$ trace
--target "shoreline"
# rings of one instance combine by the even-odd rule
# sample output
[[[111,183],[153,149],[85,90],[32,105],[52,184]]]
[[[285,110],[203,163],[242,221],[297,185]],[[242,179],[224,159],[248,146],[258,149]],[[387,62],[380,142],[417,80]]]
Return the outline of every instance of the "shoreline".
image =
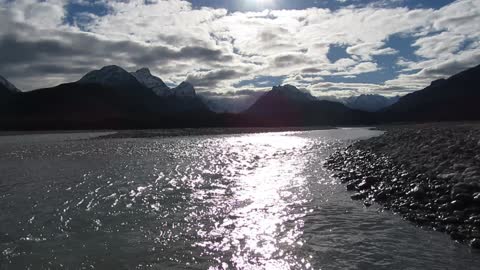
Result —
[[[111,134],[97,137],[93,139],[112,139],[135,138],[163,138],[174,137],[216,135],[250,134],[259,133],[284,132],[306,131],[315,130],[320,130],[335,129],[338,127],[322,126],[314,126],[312,127],[284,127],[262,128],[257,127],[241,128],[194,128],[172,129],[148,130],[133,130],[119,131],[113,134]]]
[[[191,136],[216,135],[243,134],[278,132],[308,131],[313,130],[324,130],[342,128],[335,126],[317,126],[297,127],[293,127],[241,127],[237,128],[231,127],[209,128],[185,128],[165,129],[115,130],[55,130],[33,131],[0,131],[0,138],[6,136],[40,135],[57,134],[67,134],[90,133],[111,133],[111,134],[100,136],[91,139],[110,139],[133,138],[161,138],[168,137]]]
[[[347,190],[354,192],[350,197],[355,200],[362,200],[367,207],[376,202],[386,210],[390,210],[408,220],[420,226],[447,233],[455,240],[469,244],[473,248],[480,248],[480,123],[436,123],[430,124],[387,126],[378,127],[386,132],[380,136],[356,142],[345,149],[334,153],[325,163],[326,168],[335,171],[335,176],[346,185]]]

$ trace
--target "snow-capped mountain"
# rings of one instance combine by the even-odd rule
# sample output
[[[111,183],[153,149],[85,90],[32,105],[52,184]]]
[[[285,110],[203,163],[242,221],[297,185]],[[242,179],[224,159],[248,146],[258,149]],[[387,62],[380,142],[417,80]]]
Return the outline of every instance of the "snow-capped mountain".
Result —
[[[159,78],[151,74],[150,70],[147,68],[142,68],[134,72],[131,73],[138,81],[146,87],[152,90],[156,94],[161,97],[164,97],[171,96],[174,94],[172,90]]]
[[[12,93],[16,93],[21,92],[15,86],[6,79],[4,77],[0,76],[0,87],[3,89],[8,91]]]
[[[275,86],[273,87],[271,91],[266,94],[273,95],[279,95],[293,100],[302,101],[312,101],[317,99],[308,92],[304,91],[303,91],[299,89],[292,85],[286,84],[287,85]]]
[[[196,95],[195,89],[193,85],[187,82],[182,82],[182,83],[173,89],[174,95],[177,97],[188,97],[192,98],[197,96]]]
[[[77,82],[82,83],[94,83],[109,87],[116,89],[124,89],[133,90],[143,88],[145,88],[134,76],[122,68],[114,65],[104,67],[99,70],[95,70],[88,73]]]
[[[401,98],[398,96],[390,97],[386,97],[381,95],[371,94],[366,94],[368,95],[363,95],[350,97],[343,100],[343,103],[349,108],[362,110],[372,112],[378,111],[391,105],[397,102]]]

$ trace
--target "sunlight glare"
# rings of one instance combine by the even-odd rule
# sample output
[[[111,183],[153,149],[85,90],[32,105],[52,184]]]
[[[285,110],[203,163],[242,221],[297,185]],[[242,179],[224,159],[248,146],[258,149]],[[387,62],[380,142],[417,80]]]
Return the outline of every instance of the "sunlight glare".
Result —
[[[255,5],[257,9],[258,8],[273,8],[275,4],[275,0],[245,0],[247,4],[251,5]]]
[[[303,223],[302,218],[305,214],[304,209],[298,209],[289,202],[298,200],[297,196],[302,192],[299,187],[304,186],[305,178],[300,176],[306,161],[303,155],[296,155],[308,148],[307,139],[295,136],[293,131],[283,133],[265,134],[256,134],[230,138],[224,142],[224,148],[237,149],[240,161],[246,161],[246,167],[239,176],[234,178],[237,186],[232,194],[232,204],[236,205],[227,218],[218,223],[210,238],[222,237],[222,243],[203,243],[202,246],[207,246],[213,250],[232,250],[232,262],[235,267],[242,269],[289,269],[298,267],[308,269],[308,260],[301,261],[299,254],[293,253],[293,247],[302,245],[301,239]],[[256,165],[251,167],[253,161]]]

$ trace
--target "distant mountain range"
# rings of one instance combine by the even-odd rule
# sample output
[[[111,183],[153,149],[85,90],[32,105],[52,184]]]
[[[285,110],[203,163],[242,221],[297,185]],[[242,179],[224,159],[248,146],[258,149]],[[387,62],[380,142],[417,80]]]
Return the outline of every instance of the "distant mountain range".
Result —
[[[393,104],[399,100],[400,96],[387,97],[385,96],[374,94],[364,94],[357,96],[343,97],[327,96],[314,97],[319,100],[323,100],[342,103],[349,108],[371,112],[376,112]],[[202,97],[206,105],[213,111],[219,113],[239,113],[245,111],[255,103],[262,94],[262,92],[256,92],[246,96],[242,95],[235,97],[213,96]]]
[[[22,92],[4,78],[0,76],[0,129],[85,129],[108,128],[156,128],[222,126],[290,126],[313,125],[360,125],[382,123],[414,121],[471,120],[480,120],[480,110],[478,106],[480,99],[480,66],[472,68],[444,80],[435,81],[425,89],[400,97],[389,98],[377,95],[364,95],[344,99],[339,102],[321,100],[291,85],[275,86],[272,90],[261,95],[256,101],[246,100],[251,106],[242,113],[216,113],[209,109],[213,106],[221,107],[205,98],[197,95],[194,86],[187,82],[183,82],[175,88],[170,88],[159,78],[154,76],[146,67],[130,73],[118,66],[107,66],[100,69],[89,72],[78,81],[53,87],[26,92]]]
[[[375,94],[362,94],[362,95],[350,97],[343,99],[343,103],[349,108],[361,110],[371,112],[376,112],[394,104],[402,97],[398,96],[388,97],[384,96]]]
[[[338,125],[358,123],[369,123],[371,118],[368,112],[357,110],[353,110],[340,103],[322,100],[318,100],[309,93],[301,91],[291,85],[286,85],[275,87],[257,100],[245,113],[248,119],[255,119],[263,125],[284,125],[288,126],[307,125]]]

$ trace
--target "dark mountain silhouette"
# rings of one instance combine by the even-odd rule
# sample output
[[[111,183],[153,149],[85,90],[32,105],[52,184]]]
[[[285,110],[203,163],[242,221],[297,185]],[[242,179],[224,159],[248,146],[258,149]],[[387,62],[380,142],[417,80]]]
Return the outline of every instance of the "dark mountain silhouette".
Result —
[[[480,84],[480,65],[446,79],[434,81],[426,88],[403,97],[396,103],[376,113],[372,113],[349,108],[342,103],[317,99],[307,92],[302,91],[291,85],[277,86],[264,94],[245,112],[238,114],[217,114],[210,111],[190,83],[184,82],[172,90],[145,68],[135,72],[135,76],[117,66],[109,66],[90,72],[77,82],[63,84],[55,87],[36,90],[28,92],[22,92],[5,79],[0,76],[0,129],[100,129],[161,128],[227,126],[295,126],[322,125],[359,125],[405,121],[441,121],[480,120],[480,92],[478,88]]]
[[[399,121],[447,121],[476,120],[480,120],[480,65],[478,65],[455,75],[447,79],[442,79],[431,82],[431,85],[422,90],[407,95],[403,97],[396,103],[379,112],[379,116],[384,122]]]
[[[74,129],[97,128],[115,128],[168,127],[197,126],[208,116],[212,114],[204,103],[197,96],[181,97],[177,96],[161,97],[138,81],[134,76],[117,66],[110,66],[90,72],[77,82],[63,84],[55,87],[36,90],[28,92],[13,93],[1,90],[2,95],[8,95],[8,107],[4,109],[0,118],[1,126],[8,129]]]
[[[14,99],[16,94],[20,92],[15,86],[6,79],[4,77],[0,76],[0,113],[4,114],[10,111],[14,103]]]
[[[13,84],[6,79],[4,77],[0,76],[0,93],[4,92],[5,93],[9,92],[10,93],[16,93],[20,92],[20,90],[16,88]]]
[[[246,118],[259,124],[268,126],[291,125],[333,125],[356,124],[364,124],[371,123],[372,119],[370,113],[357,110],[353,110],[340,103],[322,100],[317,99],[310,94],[302,91],[291,85],[276,86],[257,100],[244,114]]]
[[[9,89],[3,85],[1,83],[0,85],[0,102],[4,102],[11,99],[15,94],[15,92],[13,92]]]

